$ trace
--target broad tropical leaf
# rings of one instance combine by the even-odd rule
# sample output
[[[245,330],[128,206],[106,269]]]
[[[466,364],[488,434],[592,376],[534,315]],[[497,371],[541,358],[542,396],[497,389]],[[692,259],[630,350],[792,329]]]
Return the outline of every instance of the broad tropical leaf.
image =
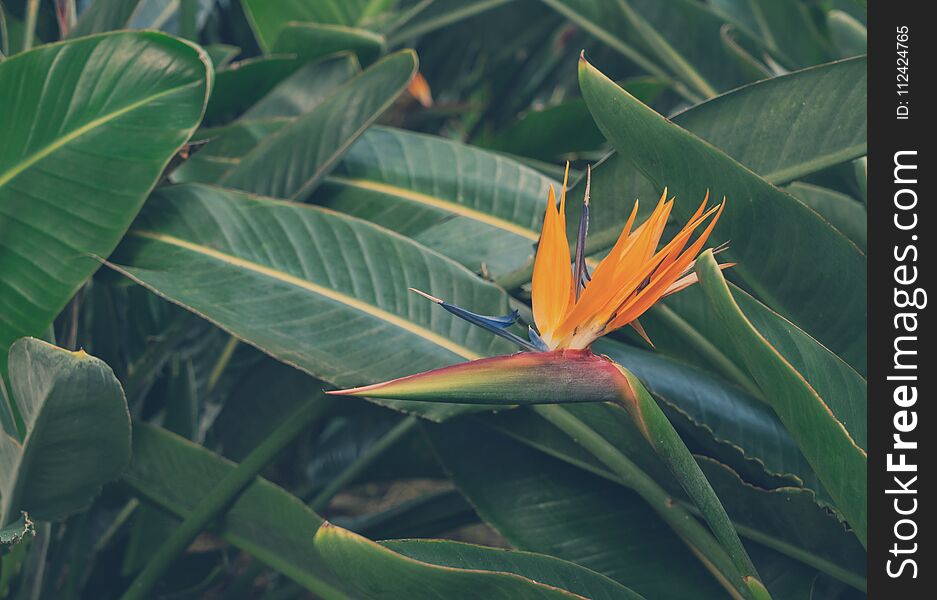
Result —
[[[786,191],[809,206],[838,229],[864,251],[867,245],[867,226],[868,216],[863,205],[852,197],[832,189],[803,182],[795,182],[786,187]]]
[[[737,386],[709,374],[663,356],[656,352],[641,350],[613,340],[603,339],[594,345],[594,351],[607,355],[637,375],[662,405],[680,430],[678,416],[709,432],[717,446],[707,444],[707,449],[714,457],[727,462],[739,473],[752,472],[754,466],[745,464],[752,461],[765,471],[753,483],[765,486],[764,476],[786,478],[793,476],[803,485],[821,496],[826,496],[815,475],[781,422],[763,400],[754,397]],[[686,431],[685,436],[699,440],[701,433]],[[739,461],[731,450],[740,452],[745,462]]]
[[[714,459],[697,456],[703,470],[722,500],[741,536],[753,540],[860,588],[865,587],[865,552],[861,545],[842,523],[825,508],[816,504],[813,491],[791,486],[766,489],[741,480],[734,471]],[[568,435],[528,409],[478,417],[480,422],[506,436],[579,468],[614,482],[625,484]],[[623,410],[610,405],[567,405],[563,408],[612,444],[681,501],[687,502],[678,485],[655,458]]]
[[[674,122],[720,149],[765,179],[775,184],[782,184],[829,167],[865,155],[867,146],[867,59],[860,57],[821,65],[745,86],[674,116]],[[803,104],[803,97],[812,99],[806,108]]]
[[[574,402],[612,402],[625,408],[644,438],[693,501],[732,563],[735,573],[723,571],[734,587],[743,591],[745,585],[758,591],[763,585],[721,503],[683,441],[642,382],[631,373],[607,357],[594,355],[590,350],[561,349],[552,351],[524,353],[477,360],[384,382],[351,389],[331,391],[327,393],[364,397],[449,403],[461,401],[466,403],[555,405],[537,407],[549,419],[553,414],[565,420],[567,414],[555,404]],[[612,469],[621,469],[621,459],[607,457],[607,446],[603,441],[601,450],[589,450]],[[571,424],[578,432],[582,426],[579,422]],[[634,476],[630,463],[626,468],[629,476]]]
[[[0,373],[5,369],[7,347],[17,336],[42,334],[73,294],[101,263],[94,256],[106,257],[117,244],[170,159],[193,132],[202,115],[210,84],[208,64],[203,52],[191,44],[154,32],[115,32],[44,46],[0,62],[0,129],[5,133],[0,155],[0,306]]]
[[[288,118],[269,118],[254,120],[238,120],[228,125],[200,129],[192,136],[192,141],[207,142],[204,147],[183,163],[171,175],[171,179],[176,182],[215,183],[236,165],[242,156],[255,147],[260,141],[292,121]]]
[[[384,112],[402,91],[416,72],[416,56],[411,50],[405,50],[385,57],[348,82],[316,107],[288,126],[284,127],[242,158],[240,162],[220,180],[223,185],[270,196],[297,199],[311,192],[355,139]]]
[[[401,233],[452,258],[476,271],[486,270],[494,278],[523,268],[531,261],[546,197],[551,180],[507,158],[436,137],[374,126],[352,147],[313,198],[313,202],[370,220]]]
[[[103,362],[80,351],[70,352],[32,338],[23,338],[15,343],[10,350],[10,385],[25,425],[25,436],[22,442],[0,431],[0,525],[13,521],[25,510],[35,520],[53,520],[62,518],[85,508],[99,492],[102,485],[117,478],[130,461],[130,417],[121,387],[110,368]]]
[[[772,336],[743,311],[732,294],[710,254],[704,254],[696,264],[703,291],[724,327],[731,332],[729,338],[755,380],[848,521],[862,543],[866,543],[867,512],[866,489],[867,471],[865,389],[864,382],[851,375],[851,369],[844,365],[838,369],[830,368],[835,357],[824,357],[805,335],[792,335],[795,331],[792,327],[778,336]]]
[[[323,102],[341,86],[360,73],[360,68],[356,60],[347,53],[338,56],[316,62],[309,63],[281,81],[268,93],[248,109],[242,116],[239,122],[262,119],[297,117],[310,111]]]
[[[857,59],[826,64],[751,84],[690,108],[673,116],[674,123],[709,142],[766,180],[776,185],[807,176],[837,163],[864,155],[866,146],[865,59]],[[626,156],[614,152],[593,169],[592,192],[595,199],[591,207],[593,222],[590,247],[597,251],[611,246],[617,238],[620,223],[626,222],[631,206],[629,202],[602,202],[603,198],[637,198],[651,200],[659,195],[658,182],[650,183],[645,178],[645,173]],[[815,90],[835,89],[838,100],[827,101],[826,95]],[[806,106],[795,99],[805,95],[815,99]],[[739,131],[758,130],[758,136],[739,135]]]
[[[274,4],[266,0],[242,0],[243,7],[260,46],[265,51],[269,51],[285,28],[299,22],[308,22],[328,25],[353,26],[365,15],[371,0],[282,0]]]
[[[164,188],[155,193],[115,258],[115,268],[163,296],[186,307],[278,359],[338,386],[365,384],[488,355],[511,352],[511,344],[464,323],[406,289],[410,287],[428,289],[493,314],[508,313],[507,295],[500,289],[482,281],[457,264],[405,238],[356,219],[311,206],[257,198],[239,192],[192,184]],[[418,409],[438,419],[453,413],[459,406],[424,405]]]
[[[268,56],[251,58],[229,64],[219,69],[216,73],[212,94],[206,109],[205,120],[211,124],[221,123],[239,116],[268,93],[280,82],[295,72],[303,65],[303,61],[292,55],[270,55]]]
[[[306,22],[288,23],[279,33],[270,51],[277,54],[292,54],[306,60],[311,60],[341,52],[350,52],[355,54],[363,65],[371,64],[385,49],[385,42],[382,36],[367,30],[334,25]]]
[[[259,477],[241,496],[227,513],[219,533],[229,542],[240,547],[318,595],[329,598],[358,598],[386,592],[396,597],[421,598],[457,597],[467,588],[495,597],[514,598],[613,598],[640,599],[638,595],[619,584],[589,570],[555,558],[472,546],[454,548],[431,541],[412,541],[380,545],[322,520],[295,496]],[[135,429],[133,462],[124,480],[144,499],[182,518],[196,507],[200,499],[236,465],[165,430],[144,426]]]
[[[725,592],[647,504],[634,493],[483,428],[465,428],[460,422],[427,429],[439,456],[461,490],[475,507],[481,517],[517,548],[552,555],[582,565],[625,584],[646,597],[655,599],[724,598]]]
[[[732,271],[764,303],[786,316],[854,364],[864,362],[866,342],[861,325],[866,319],[865,289],[867,284],[865,257],[856,246],[805,205],[776,188],[710,144],[672,123],[634,99],[584,60],[580,62],[580,85],[597,123],[619,152],[661,189],[667,185],[670,193],[683,200],[675,204],[674,215],[686,219],[706,192],[718,198],[727,197],[725,213],[713,235],[716,241],[732,240],[727,256],[738,264]],[[777,248],[789,248],[793,251],[781,254]],[[633,140],[649,140],[637,145]]]

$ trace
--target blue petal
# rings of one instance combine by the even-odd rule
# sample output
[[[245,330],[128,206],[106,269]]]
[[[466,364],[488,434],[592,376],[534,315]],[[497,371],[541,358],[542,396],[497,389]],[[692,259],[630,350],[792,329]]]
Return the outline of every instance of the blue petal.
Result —
[[[547,345],[542,339],[537,331],[531,326],[529,326],[528,331],[528,336],[532,344],[540,351],[549,351],[549,347]]]
[[[507,315],[499,316],[490,316],[477,314],[447,302],[438,302],[444,309],[468,322],[480,327],[512,342],[528,350],[536,351],[539,349],[526,340],[507,330],[513,324],[519,319],[519,313],[516,309]]]

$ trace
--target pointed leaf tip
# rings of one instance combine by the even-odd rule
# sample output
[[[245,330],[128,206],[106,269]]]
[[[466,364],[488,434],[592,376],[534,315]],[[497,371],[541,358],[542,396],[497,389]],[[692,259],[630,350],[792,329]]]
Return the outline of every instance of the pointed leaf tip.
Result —
[[[420,290],[415,288],[410,287],[408,290],[417,294],[437,304],[444,304],[444,301],[438,298]]]

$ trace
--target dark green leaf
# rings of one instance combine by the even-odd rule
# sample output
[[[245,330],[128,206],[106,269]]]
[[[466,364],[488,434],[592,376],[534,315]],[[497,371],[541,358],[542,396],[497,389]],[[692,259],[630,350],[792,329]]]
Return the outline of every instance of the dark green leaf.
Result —
[[[510,352],[511,345],[446,313],[435,305],[407,291],[408,287],[420,288],[492,314],[508,313],[506,293],[480,280],[459,265],[403,237],[358,220],[315,207],[256,198],[238,192],[196,185],[166,187],[153,196],[116,258],[117,268],[165,297],[201,315],[280,360],[341,387],[371,383],[482,356]],[[441,419],[459,408],[422,404],[411,406]]]
[[[314,109],[268,138],[248,154],[220,180],[223,185],[270,196],[286,198],[301,198],[311,192],[355,139],[384,112],[402,91],[416,72],[416,56],[412,51],[404,50],[383,58],[340,88]]]
[[[807,207],[778,189],[707,142],[673,124],[630,96],[586,62],[581,60],[580,75],[582,91],[599,126],[625,158],[660,189],[665,187],[678,198],[673,213],[679,219],[688,217],[708,190],[715,199],[727,198],[726,209],[713,235],[713,242],[732,240],[727,259],[738,263],[732,272],[767,305],[789,318],[854,364],[864,364],[866,340],[861,324],[866,320],[866,264],[864,255],[850,241]],[[649,140],[636,145],[633,140]]]
[[[356,598],[376,596],[419,598],[455,598],[467,588],[494,598],[577,598],[576,591],[586,591],[599,597],[634,598],[634,593],[595,573],[557,559],[472,546],[464,548],[465,557],[453,556],[451,547],[420,546],[431,542],[412,542],[405,546],[407,554],[401,554],[323,521],[295,497],[260,477],[237,499],[218,528],[224,538],[318,595],[327,598]],[[236,465],[163,430],[140,426],[135,430],[134,459],[124,480],[144,499],[182,518]]]
[[[724,598],[725,593],[662,520],[634,493],[492,432],[460,423],[427,428],[444,465],[482,518],[517,548],[551,555],[582,565],[618,581],[651,599]]]
[[[770,336],[765,325],[756,320],[758,315],[745,313],[731,292],[709,252],[701,256],[696,267],[703,291],[722,324],[730,333],[731,342],[762,391],[849,522],[861,542],[865,545],[867,522],[866,483],[867,476],[865,382],[843,363],[836,369],[835,356],[823,355],[823,349],[790,326],[778,336]]]
[[[56,520],[85,508],[99,492],[102,485],[117,478],[130,460],[130,419],[122,389],[108,365],[82,352],[69,352],[33,338],[22,338],[11,347],[9,364],[11,389],[25,424],[26,434],[22,442],[0,432],[0,491],[0,524],[7,524],[25,510],[35,520]]]
[[[288,23],[279,33],[271,49],[272,53],[285,54],[293,54],[305,60],[311,60],[341,52],[350,52],[356,55],[361,63],[366,65],[371,63],[384,51],[385,43],[383,37],[367,30],[341,26],[304,22],[302,23]]]
[[[243,7],[260,46],[265,51],[269,51],[280,33],[287,26],[300,22],[307,22],[330,25],[337,25],[349,27],[357,24],[372,0],[281,0],[275,4],[265,0],[242,0]]]
[[[117,244],[170,159],[191,134],[201,117],[208,89],[207,59],[198,47],[155,32],[117,32],[45,46],[0,62],[0,105],[7,107],[0,116],[4,140],[0,154],[0,265],[0,372],[4,370],[8,345],[21,335],[41,335],[77,289],[101,265],[95,256],[106,257]]]
[[[786,187],[786,191],[812,208],[856,244],[860,248],[865,251],[867,243],[867,223],[868,217],[864,206],[853,198],[835,190],[802,182],[795,182]]]

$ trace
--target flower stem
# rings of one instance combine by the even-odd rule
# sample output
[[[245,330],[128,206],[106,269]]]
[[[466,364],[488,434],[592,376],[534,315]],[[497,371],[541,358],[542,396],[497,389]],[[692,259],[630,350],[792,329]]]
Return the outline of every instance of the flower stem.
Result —
[[[630,414],[647,440],[697,506],[713,533],[730,557],[736,568],[745,580],[745,584],[755,598],[770,598],[760,581],[758,574],[721,502],[693,456],[657,403],[636,376],[619,366],[621,372],[631,390],[625,390],[622,399],[623,405]]]
[[[755,599],[744,582],[741,575],[724,549],[705,527],[659,485],[612,444],[562,406],[557,404],[541,404],[532,407],[534,411],[568,435],[612,471],[623,484],[631,488],[642,497],[690,548],[706,567],[734,598]]]
[[[255,479],[256,475],[302,432],[327,412],[333,401],[327,398],[317,397],[313,400],[304,402],[283,420],[273,432],[252,451],[239,465],[217,484],[161,546],[153,557],[130,585],[121,600],[143,600],[150,597],[151,591],[165,572],[203,529],[226,511]]]

